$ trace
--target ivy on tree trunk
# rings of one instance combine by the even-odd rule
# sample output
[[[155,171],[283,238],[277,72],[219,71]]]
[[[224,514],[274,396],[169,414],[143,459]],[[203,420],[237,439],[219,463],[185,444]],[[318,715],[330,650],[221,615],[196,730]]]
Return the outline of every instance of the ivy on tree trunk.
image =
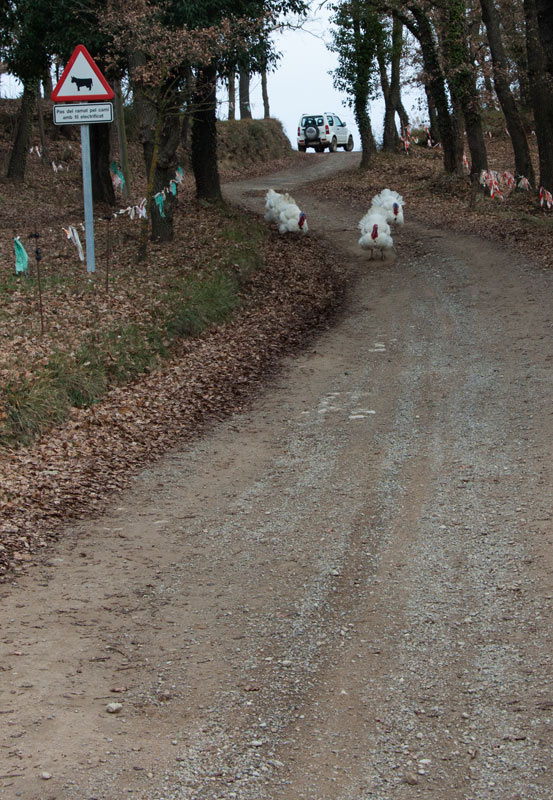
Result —
[[[375,58],[378,44],[382,37],[382,27],[377,13],[361,0],[351,0],[350,3],[334,6],[335,14],[333,21],[337,29],[333,35],[332,50],[338,54],[338,66],[334,73],[334,84],[336,88],[347,93],[350,97],[361,140],[361,156],[360,169],[368,169],[376,149],[368,108],[369,97],[376,81]]]
[[[469,56],[466,25],[466,0],[448,0],[444,30],[444,51],[448,72],[448,81],[451,93],[461,109],[463,115],[468,145],[471,157],[471,179],[477,186],[482,171],[488,171],[487,154],[482,127],[480,105],[473,68]]]
[[[361,23],[361,12],[359,0],[353,0],[351,5],[352,23],[356,53],[358,54],[358,63],[357,80],[354,85],[354,109],[360,134],[362,148],[361,169],[367,169],[376,151],[376,145],[372,129],[370,117],[368,111],[368,103],[370,80],[369,63],[362,56],[364,49],[364,38]]]

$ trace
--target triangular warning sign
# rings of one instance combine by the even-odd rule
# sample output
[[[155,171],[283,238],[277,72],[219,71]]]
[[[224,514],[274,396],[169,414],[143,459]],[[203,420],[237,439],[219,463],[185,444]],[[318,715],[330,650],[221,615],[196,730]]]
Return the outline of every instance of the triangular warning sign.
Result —
[[[77,45],[60,79],[51,95],[51,99],[58,102],[91,101],[110,100],[114,97],[114,93],[84,45]]]

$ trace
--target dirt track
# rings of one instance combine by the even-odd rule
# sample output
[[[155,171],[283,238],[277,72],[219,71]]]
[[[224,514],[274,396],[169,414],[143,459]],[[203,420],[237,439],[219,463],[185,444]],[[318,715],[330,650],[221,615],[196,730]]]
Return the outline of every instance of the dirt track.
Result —
[[[553,586],[551,347],[553,276],[482,240],[425,229],[409,221],[396,237],[397,260],[370,263],[357,249],[356,223],[365,209],[349,209],[300,187],[307,174],[274,176],[227,188],[229,196],[260,212],[268,186],[291,190],[308,215],[311,236],[324,236],[350,276],[350,292],[341,318],[301,355],[289,361],[248,413],[232,418],[194,445],[173,453],[138,477],[121,502],[101,518],[74,526],[41,564],[0,593],[3,615],[0,643],[0,798],[32,800],[209,799],[270,800],[403,800],[420,797],[442,800],[549,800],[553,795],[553,733],[552,632]],[[314,157],[320,173],[355,161],[356,154]],[[106,713],[109,702],[122,704],[117,713]]]

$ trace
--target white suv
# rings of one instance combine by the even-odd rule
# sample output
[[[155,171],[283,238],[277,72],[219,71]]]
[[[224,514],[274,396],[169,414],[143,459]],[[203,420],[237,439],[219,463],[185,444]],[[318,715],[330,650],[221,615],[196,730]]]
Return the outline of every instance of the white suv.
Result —
[[[336,152],[338,147],[343,147],[347,151],[353,150],[354,143],[351,133],[346,124],[334,113],[327,112],[320,114],[303,114],[298,125],[297,137],[298,151],[305,152],[308,147],[313,147],[316,152],[323,152],[327,147],[330,152]]]

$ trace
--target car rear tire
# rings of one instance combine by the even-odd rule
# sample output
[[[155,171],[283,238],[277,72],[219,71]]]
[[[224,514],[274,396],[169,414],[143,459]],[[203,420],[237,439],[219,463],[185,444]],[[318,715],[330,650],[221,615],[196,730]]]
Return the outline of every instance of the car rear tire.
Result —
[[[350,134],[347,144],[344,147],[345,151],[350,152],[353,150],[354,144],[353,138]]]
[[[315,151],[318,153],[323,153],[325,149],[324,146],[320,145],[316,145],[315,147]]]
[[[307,149],[305,145],[298,145],[298,151],[301,152],[306,152],[306,148]]]
[[[336,152],[337,150],[337,141],[336,137],[333,137],[330,144],[329,148],[330,152]]]
[[[313,140],[318,138],[319,136],[319,132],[317,127],[313,126],[309,126],[305,128],[305,136],[306,140]]]

